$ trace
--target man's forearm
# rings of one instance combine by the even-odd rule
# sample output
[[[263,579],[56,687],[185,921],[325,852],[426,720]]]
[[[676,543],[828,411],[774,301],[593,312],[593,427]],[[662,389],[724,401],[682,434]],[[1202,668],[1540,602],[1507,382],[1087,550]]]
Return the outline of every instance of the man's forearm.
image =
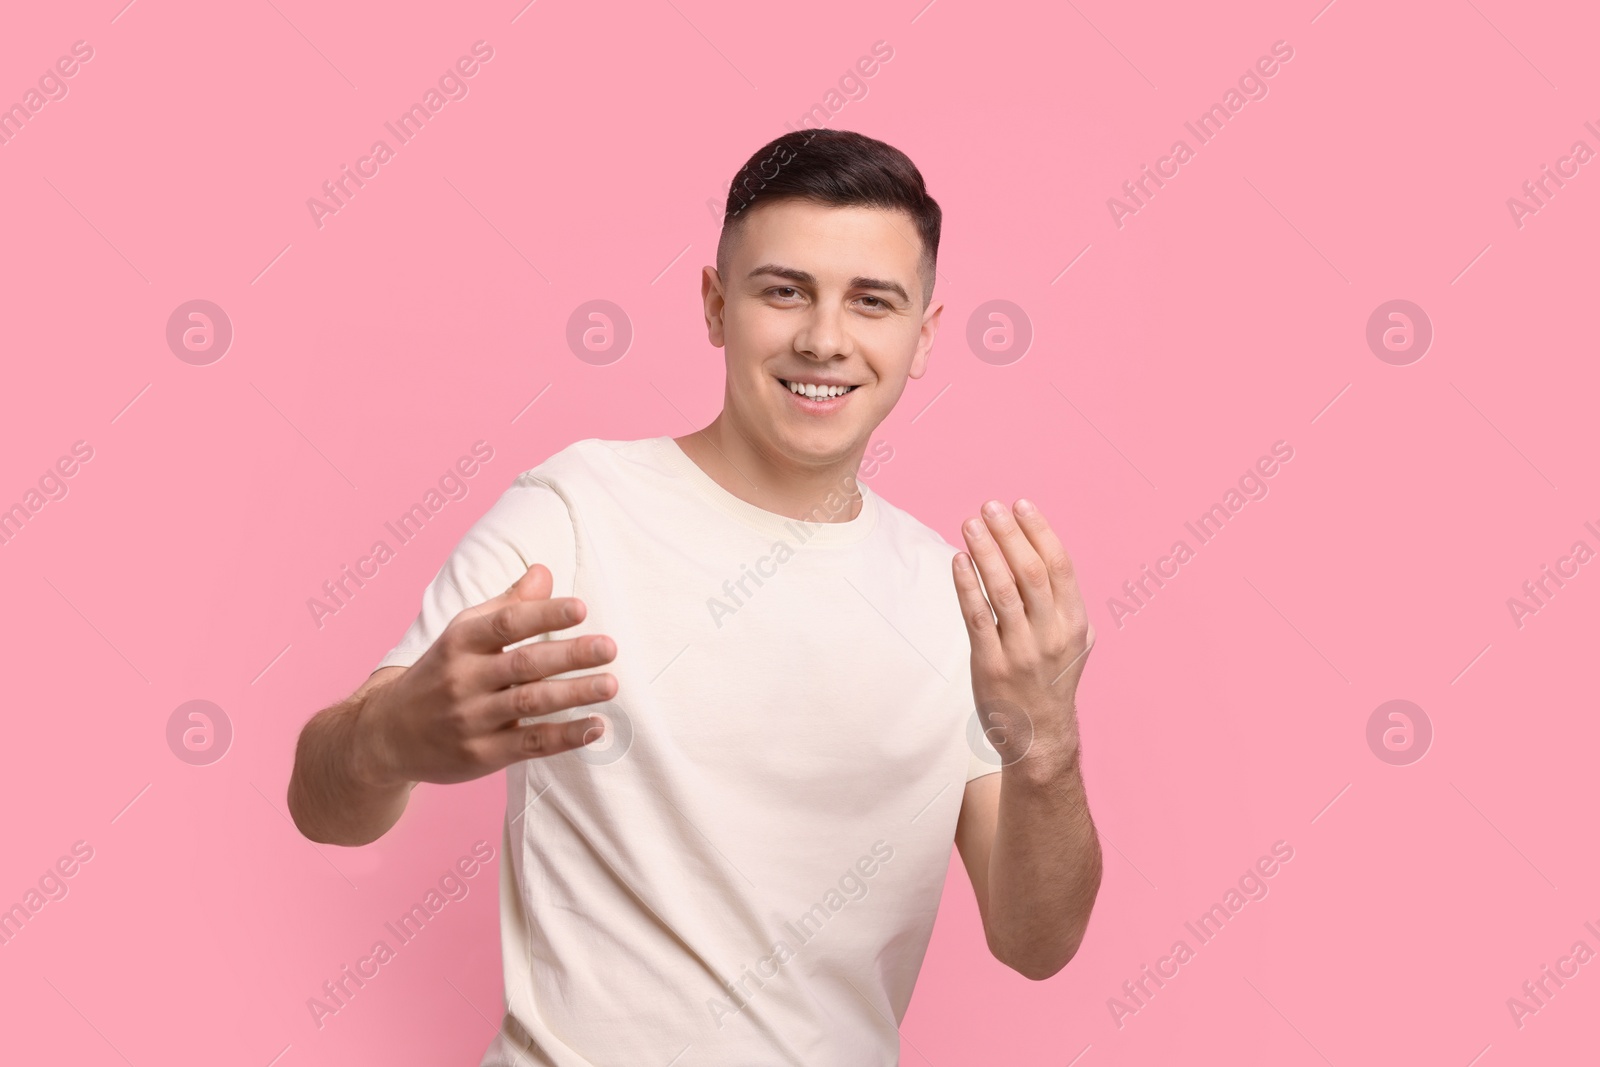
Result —
[[[1035,751],[1003,769],[996,832],[990,856],[987,916],[991,949],[1000,960],[1031,979],[1042,980],[1058,972],[1074,956],[1084,935],[1101,880],[1102,858],[1097,835],[1089,812],[1076,742],[1066,751]]]
[[[288,804],[292,818],[304,836],[315,842],[353,846],[370,843],[383,835],[397,822],[406,807],[412,782],[378,786],[362,780],[363,739],[359,716],[370,693],[319,712],[304,726],[297,745],[295,763],[288,789]]]

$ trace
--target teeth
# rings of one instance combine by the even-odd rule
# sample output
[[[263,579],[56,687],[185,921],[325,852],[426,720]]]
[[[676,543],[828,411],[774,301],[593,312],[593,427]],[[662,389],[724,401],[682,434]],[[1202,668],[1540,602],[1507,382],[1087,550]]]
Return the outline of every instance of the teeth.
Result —
[[[827,398],[842,395],[855,387],[852,386],[820,386],[813,384],[803,384],[792,382],[785,382],[792,392],[811,398]]]

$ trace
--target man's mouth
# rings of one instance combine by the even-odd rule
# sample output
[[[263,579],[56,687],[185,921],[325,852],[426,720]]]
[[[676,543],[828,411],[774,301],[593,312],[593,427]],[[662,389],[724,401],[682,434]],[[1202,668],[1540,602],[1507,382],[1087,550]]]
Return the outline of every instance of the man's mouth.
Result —
[[[859,386],[852,385],[820,385],[794,382],[782,379],[778,380],[795,395],[812,400],[825,402],[831,399],[848,394]]]

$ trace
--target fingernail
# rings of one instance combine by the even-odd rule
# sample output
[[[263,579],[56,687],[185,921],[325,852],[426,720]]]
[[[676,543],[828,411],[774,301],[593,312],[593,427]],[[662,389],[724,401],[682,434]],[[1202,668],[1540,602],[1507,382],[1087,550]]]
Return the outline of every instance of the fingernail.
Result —
[[[1034,513],[1036,509],[1033,503],[1025,498],[1017,500],[1014,510],[1017,514],[1026,516]]]
[[[983,524],[978,518],[970,518],[964,525],[964,530],[969,534],[976,536],[981,536],[985,530]]]
[[[1004,507],[998,500],[991,500],[984,505],[983,511],[990,516],[997,518],[1001,516],[1004,512]]]

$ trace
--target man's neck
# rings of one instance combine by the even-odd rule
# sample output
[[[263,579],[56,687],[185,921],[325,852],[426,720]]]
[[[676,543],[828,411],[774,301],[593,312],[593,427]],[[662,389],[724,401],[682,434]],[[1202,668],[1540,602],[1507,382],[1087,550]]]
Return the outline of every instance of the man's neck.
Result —
[[[865,450],[865,443],[834,466],[816,467],[801,465],[756,446],[744,435],[729,426],[725,410],[705,429],[674,439],[690,460],[729,493],[761,509],[792,518],[823,522],[846,522],[856,517],[862,507],[856,476]]]

